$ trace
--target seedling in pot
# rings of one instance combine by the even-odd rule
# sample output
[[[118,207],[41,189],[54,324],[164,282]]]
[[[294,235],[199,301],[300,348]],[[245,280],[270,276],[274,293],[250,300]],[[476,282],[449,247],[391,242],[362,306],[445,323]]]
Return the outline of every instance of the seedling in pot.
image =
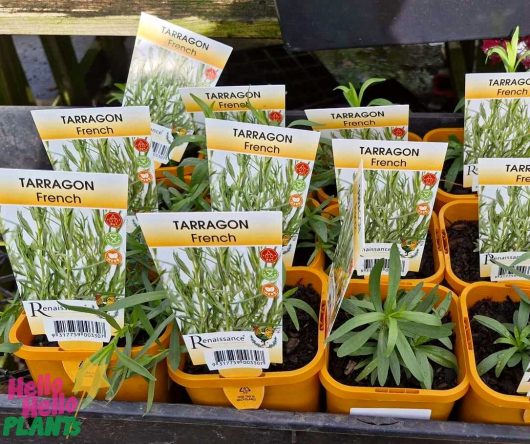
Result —
[[[502,349],[491,354],[479,362],[477,366],[477,371],[481,376],[494,368],[496,377],[500,378],[505,368],[510,367],[521,366],[523,374],[526,371],[530,362],[530,326],[529,322],[530,308],[530,300],[527,293],[520,288],[514,285],[513,288],[520,298],[519,307],[514,313],[512,323],[502,323],[495,319],[487,316],[479,315],[474,315],[473,320],[500,335],[493,343],[502,346]]]
[[[341,308],[347,315],[347,320],[333,331],[327,340],[338,346],[334,350],[338,357],[352,357],[354,364],[352,371],[358,371],[355,382],[370,378],[371,385],[400,385],[402,380],[412,378],[418,382],[422,388],[431,389],[433,384],[433,363],[456,370],[458,365],[452,350],[453,323],[443,321],[451,304],[451,292],[440,300],[436,286],[429,293],[422,290],[422,282],[409,291],[399,290],[401,268],[400,255],[395,243],[391,248],[388,287],[386,299],[382,299],[381,284],[381,274],[384,260],[378,260],[370,274],[368,295],[353,296],[343,300]],[[394,382],[389,382],[390,376]]]

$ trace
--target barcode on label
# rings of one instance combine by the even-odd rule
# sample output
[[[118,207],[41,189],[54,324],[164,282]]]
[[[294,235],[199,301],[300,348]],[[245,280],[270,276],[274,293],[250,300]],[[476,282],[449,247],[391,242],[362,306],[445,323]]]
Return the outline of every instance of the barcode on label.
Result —
[[[205,359],[209,369],[214,370],[230,368],[268,368],[270,364],[269,355],[265,350],[249,349],[219,349],[215,350],[209,350],[205,352]]]
[[[491,275],[492,280],[502,280],[517,279],[521,279],[521,277],[512,273],[508,269],[501,267],[497,266],[496,270],[492,266],[492,277]],[[519,272],[526,275],[530,275],[530,266],[516,266],[512,268],[514,268]]]
[[[371,271],[379,259],[364,259],[362,263],[361,274],[368,273]],[[402,275],[408,273],[408,261],[404,260],[401,260],[401,265]],[[390,259],[383,259],[383,266],[382,271],[388,273],[390,265]]]
[[[170,145],[163,144],[158,142],[152,141],[153,153],[154,158],[159,161],[163,163],[167,163],[168,161],[169,151]]]
[[[81,319],[45,319],[45,333],[49,341],[75,341],[77,340],[86,341],[109,342],[110,338],[110,330],[108,324],[104,321],[100,321]]]

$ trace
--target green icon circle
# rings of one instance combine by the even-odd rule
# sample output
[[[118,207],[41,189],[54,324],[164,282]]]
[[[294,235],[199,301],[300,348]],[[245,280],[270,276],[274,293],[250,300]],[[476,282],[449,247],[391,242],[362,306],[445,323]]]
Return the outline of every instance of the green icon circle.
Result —
[[[302,192],[305,190],[306,186],[306,181],[303,179],[296,179],[292,184],[292,189],[293,191]]]
[[[106,234],[104,238],[106,243],[107,244],[111,246],[117,247],[121,245],[122,243],[122,237],[119,233],[115,232],[110,232]]]
[[[274,268],[262,268],[261,271],[261,276],[263,280],[274,281],[278,278],[279,274],[279,272]]]
[[[425,189],[421,191],[419,196],[421,200],[430,201],[433,195],[433,194],[432,190],[426,189]]]
[[[146,168],[147,168],[151,166],[151,160],[146,156],[139,156],[137,159],[137,163],[139,167]]]

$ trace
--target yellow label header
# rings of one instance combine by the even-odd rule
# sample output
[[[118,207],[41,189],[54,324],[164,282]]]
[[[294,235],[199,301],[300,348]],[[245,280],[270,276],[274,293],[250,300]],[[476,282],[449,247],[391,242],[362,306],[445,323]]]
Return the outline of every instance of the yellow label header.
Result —
[[[465,87],[465,99],[490,99],[513,98],[526,98],[530,97],[530,72],[522,72],[520,73],[490,73],[466,74]]]
[[[320,134],[315,131],[311,131],[279,127],[235,122],[216,119],[205,119],[206,136],[208,149],[219,150],[248,154],[313,161],[316,155]]]
[[[429,170],[442,170],[448,143],[374,140],[344,139],[332,139],[332,144],[335,168],[358,168],[362,159],[364,168],[368,170],[376,170],[380,169],[391,170],[412,170],[416,171]]]
[[[128,185],[128,176],[124,174],[116,174],[65,172],[37,170],[5,169],[0,169],[0,205],[16,205],[27,206],[112,209],[127,209]]]
[[[479,185],[518,186],[530,186],[530,159],[526,158],[478,158],[478,179]]]
[[[138,213],[137,215],[142,231],[147,243],[150,248],[165,247],[213,247],[238,246],[282,245],[282,213],[278,211],[262,211],[260,212],[189,212],[167,213]]]
[[[75,139],[91,139],[117,137],[146,136],[151,136],[151,124],[149,106],[133,106],[131,107],[111,107],[89,108],[60,109],[38,110],[31,112],[33,118],[40,136],[42,140]]]
[[[148,14],[142,12],[137,33],[137,37],[148,41],[156,45],[189,58],[197,60],[204,63],[218,68],[223,69],[232,50],[230,46],[226,45],[204,36]]]
[[[257,86],[239,86],[217,87],[201,87],[181,88],[179,90],[187,112],[202,112],[201,108],[193,98],[192,94],[211,106],[214,112],[242,111],[249,111],[248,102],[256,109],[265,110],[285,110],[285,85],[259,85]]]
[[[392,105],[388,106],[360,107],[356,108],[351,107],[341,108],[315,109],[304,110],[309,121],[320,123],[312,128],[315,130],[338,129],[349,129],[375,127],[379,127],[408,126],[409,120],[409,105]]]

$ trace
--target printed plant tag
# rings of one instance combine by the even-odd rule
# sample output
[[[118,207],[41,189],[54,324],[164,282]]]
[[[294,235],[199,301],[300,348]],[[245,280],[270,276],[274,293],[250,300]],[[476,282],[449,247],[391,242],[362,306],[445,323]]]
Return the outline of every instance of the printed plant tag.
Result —
[[[391,105],[387,106],[353,107],[304,110],[309,121],[320,124],[313,129],[320,131],[323,137],[330,139],[340,138],[345,139],[384,140],[408,140],[409,105]]]
[[[277,126],[285,126],[285,85],[260,85],[256,86],[234,86],[198,88],[200,87],[181,88],[180,91],[186,112],[191,113],[195,133],[204,133],[204,122],[205,114],[200,104],[207,106],[217,119]],[[258,116],[253,113],[250,106],[254,109]]]
[[[492,261],[511,266],[519,273],[530,274],[530,259],[526,260],[521,257],[530,250],[530,158],[479,158],[478,163],[479,203],[479,240],[480,262],[480,277],[489,277],[494,281],[523,279],[507,268],[501,267]]]
[[[154,125],[153,132],[162,133],[161,138],[156,140],[154,151],[156,168],[170,160],[180,161],[187,144],[171,147],[173,134],[184,135],[193,133],[193,124],[191,116],[185,112],[179,91],[181,87],[200,86],[215,86],[231,52],[231,47],[148,14],[142,12],[123,101],[123,106],[148,105],[151,111],[151,118]]]
[[[130,215],[140,212],[157,211],[157,198],[153,159],[151,145],[151,133],[149,108],[145,106],[122,108],[83,108],[39,110],[31,111],[38,131],[54,169],[60,171],[73,171],[97,173],[119,173],[127,174],[129,181],[128,211]],[[110,187],[106,192],[110,192],[114,187]]]
[[[267,368],[270,362],[277,363],[282,362],[282,254],[281,249],[282,231],[282,212],[195,212],[138,214],[138,219],[169,298],[193,365],[207,364],[210,370],[233,368]]]
[[[358,240],[356,236],[358,232],[359,214],[358,207],[362,191],[360,187],[361,185],[360,174],[356,174],[349,191],[344,194],[345,200],[343,204],[343,211],[341,215],[341,228],[333,261],[329,273],[328,290],[327,311],[327,323],[326,338],[331,332],[335,321],[352,276],[355,266],[355,259],[358,254],[356,250],[358,246]]]
[[[127,214],[127,194],[128,180],[126,174],[107,174],[8,169],[0,169],[0,228],[15,277],[21,299],[25,301],[42,300],[80,300],[95,301],[99,305],[111,303],[125,295],[125,268],[126,236],[124,220]]]
[[[419,269],[447,147],[447,143],[395,141],[373,141],[353,139],[334,139],[332,143],[335,162],[340,213],[344,214],[344,203],[357,174],[361,176],[357,231],[354,235],[358,242],[356,264],[356,270],[359,275],[368,275],[378,259],[388,259],[392,244],[397,243],[401,256],[402,274]],[[383,272],[388,273],[388,261],[385,261]]]
[[[478,191],[478,174],[477,170],[479,158],[525,158],[530,157],[530,72],[522,73],[496,73],[466,74],[465,100],[466,98],[464,145],[464,187],[472,187],[472,191]]]
[[[210,119],[206,119],[206,133],[210,180],[210,189],[213,211],[248,211],[281,210],[283,214],[283,251],[284,261],[287,266],[292,265],[300,226],[302,220],[319,138],[319,132]]]
[[[61,341],[78,341],[107,342],[110,340],[111,332],[115,333],[110,325],[103,319],[95,315],[67,309],[61,303],[66,305],[80,307],[87,307],[93,309],[98,309],[98,303],[94,300],[72,300],[56,300],[22,301],[24,310],[27,317],[32,335],[40,335],[45,334],[50,342]],[[123,325],[123,309],[118,312],[109,312],[109,314],[115,317],[120,325]]]

